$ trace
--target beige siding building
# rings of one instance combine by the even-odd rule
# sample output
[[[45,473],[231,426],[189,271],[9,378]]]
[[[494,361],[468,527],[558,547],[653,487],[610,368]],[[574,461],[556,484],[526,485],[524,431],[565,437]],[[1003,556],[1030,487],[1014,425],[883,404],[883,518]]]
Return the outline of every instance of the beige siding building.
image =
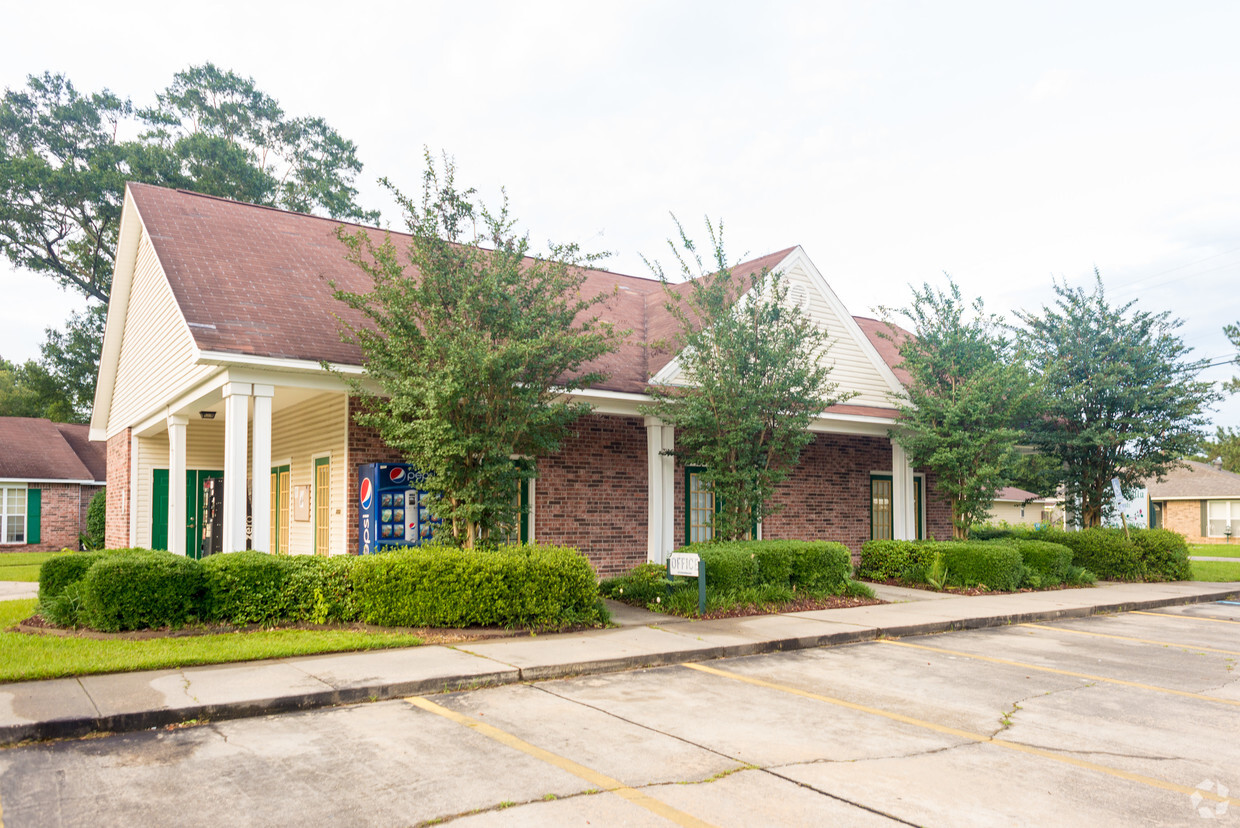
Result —
[[[1220,466],[1194,461],[1184,461],[1186,465],[1171,471],[1161,480],[1146,481],[1150,505],[1151,525],[1184,534],[1189,543],[1206,544],[1240,542],[1240,475],[1222,470]]]

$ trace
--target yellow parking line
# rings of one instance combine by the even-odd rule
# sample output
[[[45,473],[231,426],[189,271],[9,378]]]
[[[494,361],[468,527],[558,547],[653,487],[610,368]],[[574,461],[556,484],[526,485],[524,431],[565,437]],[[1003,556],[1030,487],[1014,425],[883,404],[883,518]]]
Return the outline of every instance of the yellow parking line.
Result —
[[[1221,619],[1202,616],[1195,616],[1184,614],[1179,614],[1163,613],[1148,611],[1131,611],[1131,614],[1137,614],[1162,617],[1215,622],[1219,623],[1240,624],[1240,621],[1228,619]]]
[[[1027,623],[1020,626],[1029,628],[1111,639],[1198,651],[1240,656],[1240,651],[1227,650],[1194,645],[1177,642],[1171,642],[1110,634],[1077,630],[1064,627],[1054,627],[1031,623]]]
[[[682,826],[700,826],[710,828],[711,824],[664,803],[619,781],[569,759],[536,746],[496,727],[434,703],[422,697],[409,697],[404,700],[414,706],[467,727],[504,745],[520,751],[589,782],[594,787],[613,793],[630,802]]]
[[[1240,707],[1240,701],[1215,697],[1197,693],[1101,676],[1036,665],[1005,659],[896,640],[886,639],[878,639],[879,643],[918,649],[1015,667],[1023,669],[1044,672],[1141,689],[1156,692],[1186,697]]]
[[[895,721],[942,734],[954,736],[978,743],[993,745],[1017,752],[1040,757],[1064,764],[1156,788],[1189,796],[1200,794],[1202,798],[1221,803],[1229,800],[1214,793],[1122,770],[1042,749],[917,719],[906,715],[862,705],[745,675],[699,664],[688,663],[680,666],[717,676],[822,702]]]

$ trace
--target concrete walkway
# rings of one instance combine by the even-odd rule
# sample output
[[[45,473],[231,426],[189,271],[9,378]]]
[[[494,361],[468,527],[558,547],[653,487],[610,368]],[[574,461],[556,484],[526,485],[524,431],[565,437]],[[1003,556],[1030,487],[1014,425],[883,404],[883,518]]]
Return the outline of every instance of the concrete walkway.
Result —
[[[38,582],[8,581],[0,581],[0,601],[31,598],[36,598],[38,594]]]
[[[575,675],[589,674],[922,634],[1227,599],[1240,595],[1240,583],[1181,582],[1160,584],[1102,584],[1094,588],[964,597],[885,587],[876,588],[891,604],[705,621],[689,621],[627,608],[617,614],[620,627],[576,633],[501,638],[463,644],[304,657],[0,685],[0,745],[30,739],[80,736],[95,731],[133,731],[197,719],[217,720]]]
[[[1199,556],[1190,556],[1190,561],[1204,561],[1227,562],[1236,563],[1240,564],[1240,557]]]

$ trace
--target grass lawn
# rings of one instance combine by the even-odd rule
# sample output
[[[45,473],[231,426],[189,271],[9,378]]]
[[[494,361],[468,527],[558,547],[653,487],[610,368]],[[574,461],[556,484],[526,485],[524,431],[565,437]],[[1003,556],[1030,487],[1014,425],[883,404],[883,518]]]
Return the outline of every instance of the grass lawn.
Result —
[[[40,567],[43,562],[48,559],[64,553],[58,552],[46,553],[18,553],[0,554],[0,581],[14,581],[37,582]]]
[[[402,632],[375,632],[344,630],[268,630],[140,640],[101,640],[8,632],[10,628],[34,613],[35,599],[0,601],[0,682],[30,680],[79,675],[200,665],[323,653],[418,646],[423,642],[417,636]]]
[[[1221,557],[1240,558],[1240,543],[1233,544],[1201,544],[1189,546],[1189,556]]]
[[[1190,562],[1193,574],[1193,580],[1212,582],[1229,582],[1240,581],[1240,559],[1235,562],[1194,561]]]

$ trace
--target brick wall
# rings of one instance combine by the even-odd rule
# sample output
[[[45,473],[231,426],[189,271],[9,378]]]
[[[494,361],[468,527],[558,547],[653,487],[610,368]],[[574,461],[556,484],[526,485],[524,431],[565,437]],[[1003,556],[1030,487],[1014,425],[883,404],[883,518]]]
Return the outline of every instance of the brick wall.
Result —
[[[28,489],[41,490],[40,519],[40,542],[32,544],[5,545],[0,548],[0,553],[39,552],[67,549],[76,550],[79,546],[79,532],[85,530],[84,515],[79,506],[81,488],[78,484],[56,483],[29,483]]]
[[[133,506],[130,502],[131,442],[131,429],[128,428],[107,440],[107,479],[109,483],[106,498],[107,505],[106,514],[105,547],[110,548],[123,548],[132,545],[129,535],[130,523],[130,510]]]
[[[571,427],[572,435],[555,455],[540,460],[536,485],[535,532],[536,541],[575,547],[587,555],[601,577],[619,573],[646,561],[647,527],[647,455],[646,432],[642,419],[592,415],[580,419]]]
[[[1189,501],[1165,501],[1163,507],[1163,522],[1162,527],[1183,534],[1189,544],[1218,543],[1222,542],[1226,539],[1203,537],[1201,531],[1201,516],[1203,507],[1200,500]]]

